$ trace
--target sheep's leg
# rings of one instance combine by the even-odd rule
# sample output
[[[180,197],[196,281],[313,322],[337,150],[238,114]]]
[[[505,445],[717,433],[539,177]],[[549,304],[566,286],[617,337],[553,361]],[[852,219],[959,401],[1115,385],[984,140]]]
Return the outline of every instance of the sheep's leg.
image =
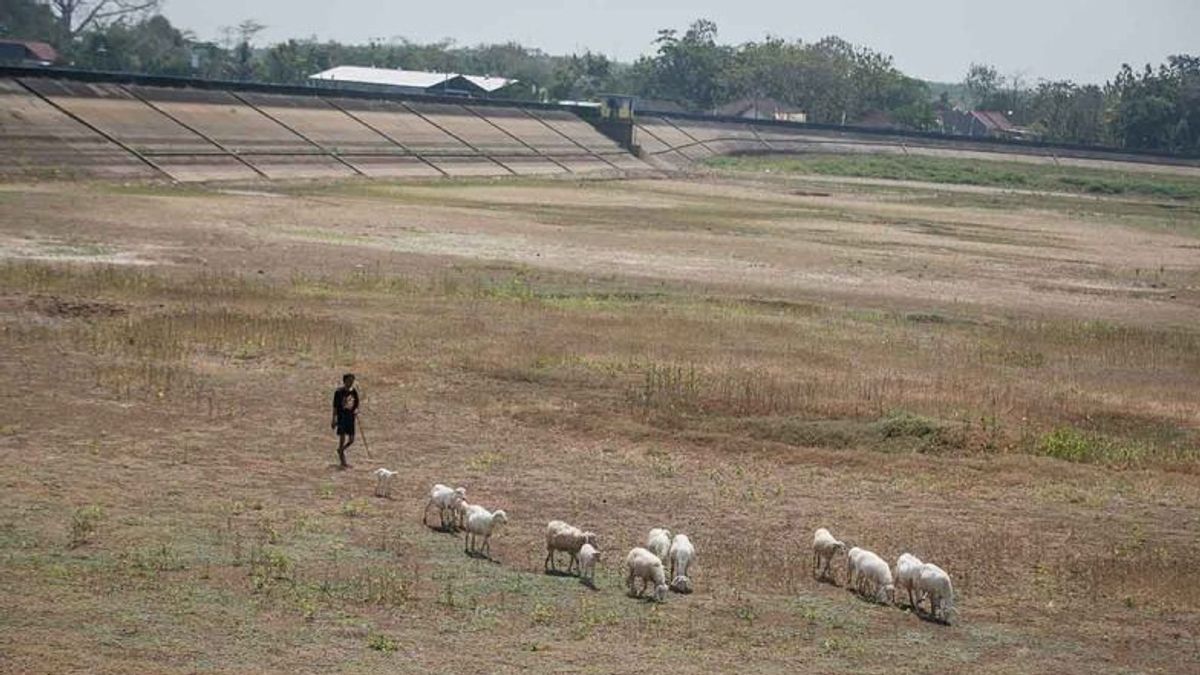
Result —
[[[429,507],[433,504],[433,500],[431,498],[427,503],[423,512],[423,516],[422,521],[423,521],[423,525],[428,526],[427,518]]]
[[[554,558],[553,560],[554,552],[549,546],[546,558],[544,562],[544,571],[551,571],[554,567]]]
[[[490,534],[484,536],[484,540],[482,550],[484,555],[490,558]]]

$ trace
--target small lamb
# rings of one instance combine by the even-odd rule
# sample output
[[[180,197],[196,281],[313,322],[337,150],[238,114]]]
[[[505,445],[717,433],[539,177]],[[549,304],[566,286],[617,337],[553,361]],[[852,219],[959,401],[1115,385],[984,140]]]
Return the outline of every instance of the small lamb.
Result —
[[[670,562],[670,577],[672,581],[669,587],[679,593],[691,593],[693,589],[688,573],[690,565],[695,558],[695,550],[688,536],[684,534],[676,534],[671,543],[668,554]]]
[[[923,566],[922,561],[912,554],[904,553],[899,557],[893,570],[896,586],[900,589],[907,591],[910,602],[910,607],[916,609],[917,605],[915,599],[914,593],[919,575]]]
[[[430,492],[430,497],[423,512],[423,524],[428,525],[427,516],[431,506],[437,506],[443,530],[453,531],[455,525],[453,515],[465,499],[466,489],[461,487],[454,489],[441,484],[435,484]]]
[[[669,530],[662,528],[654,528],[649,531],[645,548],[654,554],[661,560],[667,558],[672,539]]]
[[[572,567],[580,564],[578,555],[582,546],[586,544],[597,546],[597,538],[594,533],[583,531],[562,521],[555,520],[548,523],[546,531],[546,543],[547,553],[544,565],[544,571],[557,571],[555,553],[560,551],[567,552],[570,556],[567,572],[570,573]]]
[[[813,574],[818,579],[824,579],[830,577],[832,560],[837,553],[846,551],[846,545],[832,536],[828,529],[820,528],[815,531],[813,542]]]
[[[578,555],[581,581],[590,586],[594,587],[595,583],[595,565],[598,561],[601,553],[590,543],[584,543],[580,548]]]
[[[466,518],[465,528],[466,532],[464,551],[469,554],[476,553],[485,557],[490,556],[490,539],[498,527],[508,522],[506,513],[502,509],[491,513],[479,505],[474,505]],[[482,547],[479,544],[479,537],[483,537]]]
[[[380,467],[373,472],[376,478],[375,496],[378,497],[390,498],[393,484],[397,472]]]
[[[894,602],[894,585],[890,566],[879,556],[869,551],[863,551],[856,562],[856,570],[857,588],[861,595],[870,597],[878,602]]]
[[[940,611],[943,620],[949,623],[952,617],[957,615],[954,605],[953,588],[949,575],[938,566],[931,563],[925,563],[921,568],[915,583],[918,604],[926,595],[930,600],[930,612],[932,617],[936,619]]]
[[[664,601],[668,589],[665,578],[665,573],[661,559],[649,550],[642,548],[634,548],[628,554],[626,560],[628,571],[627,583],[629,594],[634,597],[642,597],[646,590],[648,584],[652,582],[654,586],[653,599],[658,602]],[[640,579],[642,583],[640,589],[634,590],[635,579]]]

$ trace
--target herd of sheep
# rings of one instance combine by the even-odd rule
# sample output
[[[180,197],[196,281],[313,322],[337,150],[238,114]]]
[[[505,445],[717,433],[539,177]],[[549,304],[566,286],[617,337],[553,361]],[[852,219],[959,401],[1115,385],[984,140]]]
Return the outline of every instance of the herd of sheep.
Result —
[[[849,548],[823,527],[813,534],[813,574],[817,579],[837,582],[832,567],[834,556],[846,554],[846,587],[873,601],[895,603],[896,588],[908,593],[909,607],[921,613],[921,603],[928,600],[930,617],[949,622],[955,614],[950,576],[937,565],[923,562],[909,553],[902,554],[893,567],[873,552],[857,547]],[[642,597],[652,587],[652,599],[660,602],[666,599],[667,590],[689,594],[693,589],[689,571],[697,552],[686,534],[672,534],[664,528],[650,529],[644,546],[631,549],[625,559],[628,591],[631,596]],[[437,508],[441,529],[449,531],[464,530],[464,551],[470,555],[488,556],[491,536],[509,520],[503,510],[490,511],[482,506],[467,502],[465,489],[435,484],[422,514],[422,522],[428,526],[429,510]],[[595,566],[600,557],[597,535],[556,519],[547,524],[544,569],[547,573],[558,572],[556,554],[566,553],[569,557],[566,573],[576,572],[584,583],[594,585]],[[376,496],[389,497],[395,473],[381,468],[376,473]]]
[[[894,567],[873,552],[857,547],[847,548],[846,544],[834,538],[827,528],[819,528],[813,535],[813,573],[819,579],[830,579],[836,583],[831,567],[835,554],[845,553],[847,557],[846,586],[875,601],[895,604],[895,591],[897,587],[908,593],[910,607],[915,611],[921,612],[921,602],[928,599],[930,617],[948,622],[955,616],[952,584],[949,575],[937,565],[923,562],[909,552],[900,555]]]

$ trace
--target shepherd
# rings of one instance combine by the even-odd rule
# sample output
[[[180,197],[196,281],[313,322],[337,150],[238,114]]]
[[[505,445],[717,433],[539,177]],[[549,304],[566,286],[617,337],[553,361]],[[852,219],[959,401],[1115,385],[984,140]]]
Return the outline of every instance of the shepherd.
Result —
[[[339,438],[339,443],[337,451],[341,469],[351,468],[346,459],[345,452],[355,442],[356,424],[356,418],[360,400],[358,392],[355,386],[355,376],[351,373],[347,373],[342,376],[343,386],[335,390],[332,403],[333,409],[333,415],[331,426],[336,432]]]

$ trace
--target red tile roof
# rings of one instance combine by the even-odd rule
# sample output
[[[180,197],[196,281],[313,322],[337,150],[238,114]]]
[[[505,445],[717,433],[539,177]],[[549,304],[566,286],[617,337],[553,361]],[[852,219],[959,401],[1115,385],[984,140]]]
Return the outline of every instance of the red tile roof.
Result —
[[[23,46],[32,60],[48,62],[56,62],[59,58],[57,51],[50,45],[44,42],[16,40],[0,40],[0,44]]]
[[[1011,131],[1015,129],[1014,125],[1008,120],[1004,113],[997,111],[975,111],[970,114],[974,117],[990,131]]]

